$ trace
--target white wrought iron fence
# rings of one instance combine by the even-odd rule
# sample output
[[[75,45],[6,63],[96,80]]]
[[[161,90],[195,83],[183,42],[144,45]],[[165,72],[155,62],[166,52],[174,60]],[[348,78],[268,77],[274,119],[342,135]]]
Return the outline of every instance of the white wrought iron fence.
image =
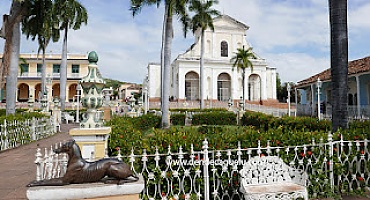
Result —
[[[240,141],[235,149],[213,150],[205,139],[197,151],[192,144],[187,152],[181,147],[175,151],[169,146],[166,153],[160,153],[157,147],[154,154],[148,154],[144,148],[138,156],[132,148],[130,155],[122,156],[120,149],[116,157],[130,163],[132,169],[137,174],[143,175],[145,182],[145,187],[141,195],[141,199],[226,199],[242,199],[242,195],[239,191],[239,173],[244,163],[254,156],[267,156],[276,155],[282,158],[288,165],[305,171],[309,176],[308,188],[310,197],[315,197],[331,193],[350,192],[362,189],[370,184],[370,153],[368,149],[369,140],[346,141],[342,138],[338,141],[332,141],[332,134],[328,133],[327,143],[322,138],[319,142],[312,140],[311,144],[284,147],[276,146],[271,146],[269,141],[263,146],[259,140],[257,147],[243,147]],[[45,149],[44,157],[38,148],[36,156],[37,172],[37,180],[60,177],[64,175],[67,164],[67,158],[65,154],[58,155],[54,154],[51,146],[50,150]]]
[[[22,121],[13,120],[11,121],[4,120],[3,124],[0,124],[0,151],[17,147],[35,140],[38,140],[46,137],[54,133],[53,128],[52,119],[48,118],[41,118],[39,119],[35,118]]]

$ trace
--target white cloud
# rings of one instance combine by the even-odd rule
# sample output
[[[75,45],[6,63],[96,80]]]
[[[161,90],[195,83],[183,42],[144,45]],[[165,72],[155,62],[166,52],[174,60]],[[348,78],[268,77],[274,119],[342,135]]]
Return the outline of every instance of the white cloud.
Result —
[[[282,54],[269,54],[265,55],[269,58],[268,62],[270,66],[278,66],[277,71],[279,74],[280,79],[284,82],[297,82],[305,79],[313,75],[321,72],[329,68],[330,64],[329,59],[324,57],[322,58],[316,58],[307,54],[303,53],[284,53]]]
[[[320,72],[329,67],[329,61],[330,51],[328,4],[327,0],[219,0],[219,5],[215,6],[221,13],[226,14],[250,26],[250,30],[247,31],[247,39],[257,53],[262,57],[266,59],[270,66],[277,68],[282,81],[298,81]],[[69,31],[68,51],[72,53],[86,53],[95,49],[99,55],[99,64],[101,73],[106,77],[131,82],[141,82],[145,75],[148,62],[160,62],[160,55],[163,14],[163,5],[158,9],[154,6],[150,8],[145,8],[134,19],[129,9],[129,1],[111,0],[109,4],[100,0],[82,0],[82,4],[87,7],[89,14],[88,25],[76,31]],[[366,0],[349,1],[349,16],[350,56],[355,59],[370,54],[370,49],[361,41],[367,41],[370,34],[370,2]],[[185,51],[194,41],[191,31],[188,34],[188,38],[184,40],[181,26],[174,17],[174,29],[175,36],[172,46],[172,58]],[[28,52],[37,51],[37,43],[22,39],[21,52]],[[0,14],[4,14],[9,12],[11,0],[0,0]],[[56,53],[61,52],[61,42],[48,46],[48,50]],[[3,48],[4,40],[0,40],[0,52]]]

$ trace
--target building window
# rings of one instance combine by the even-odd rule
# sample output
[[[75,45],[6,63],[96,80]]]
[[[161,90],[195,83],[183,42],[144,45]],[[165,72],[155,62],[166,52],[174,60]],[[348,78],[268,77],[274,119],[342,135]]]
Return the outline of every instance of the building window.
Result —
[[[218,101],[228,101],[231,96],[231,79],[228,73],[223,73],[218,76],[217,85],[217,92],[218,90],[217,97]]]
[[[80,66],[78,65],[72,65],[72,73],[79,73],[79,70]]]
[[[53,73],[60,73],[60,65],[58,64],[53,64]]]
[[[37,73],[42,73],[42,64],[37,64]]]
[[[248,79],[248,100],[253,101],[257,101],[261,100],[261,78],[260,76],[256,74],[252,74]]]
[[[25,63],[21,64],[21,73],[29,73],[29,64]]]
[[[221,44],[221,57],[228,57],[228,43],[226,41],[222,41]]]
[[[186,100],[198,100],[199,98],[199,76],[197,73],[193,72],[190,72],[185,75],[185,96]]]

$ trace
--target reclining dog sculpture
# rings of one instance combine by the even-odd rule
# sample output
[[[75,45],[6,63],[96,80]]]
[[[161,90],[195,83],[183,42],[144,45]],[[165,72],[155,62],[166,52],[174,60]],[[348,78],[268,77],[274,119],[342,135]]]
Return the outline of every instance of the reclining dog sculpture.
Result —
[[[137,181],[138,177],[134,176],[132,169],[131,171],[129,165],[117,159],[113,158],[106,158],[93,162],[88,162],[82,158],[80,149],[74,140],[69,140],[62,144],[60,148],[54,150],[55,153],[68,153],[68,161],[66,173],[63,177],[43,180],[39,181],[33,181],[27,185],[28,187],[39,186],[60,186],[64,185],[73,184],[89,183],[103,181],[106,183],[113,183],[120,184]],[[108,179],[103,180],[104,177],[108,177]],[[126,179],[130,177],[133,177],[133,179]]]

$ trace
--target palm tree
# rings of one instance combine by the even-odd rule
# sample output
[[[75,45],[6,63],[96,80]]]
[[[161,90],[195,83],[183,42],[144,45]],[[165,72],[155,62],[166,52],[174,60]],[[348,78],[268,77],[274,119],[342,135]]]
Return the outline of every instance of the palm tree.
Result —
[[[64,30],[63,44],[62,51],[62,58],[60,68],[60,96],[61,108],[62,112],[65,108],[66,96],[67,72],[67,47],[68,29],[72,28],[74,30],[80,29],[82,24],[87,24],[88,16],[87,12],[85,8],[82,4],[80,4],[78,0],[55,0],[54,6],[53,10],[55,11],[54,22],[58,24],[60,30]],[[59,40],[59,32],[57,35],[53,41]]]
[[[184,33],[186,33],[188,23],[188,18],[186,10],[186,6],[189,0],[164,0],[165,5],[164,22],[164,31],[162,34],[162,39],[163,51],[162,49],[163,56],[161,56],[163,65],[162,66],[162,87],[161,98],[162,114],[161,127],[165,129],[169,127],[169,103],[170,81],[170,72],[171,54],[171,50],[173,35],[173,27],[172,23],[174,15],[178,16],[183,25]],[[140,11],[143,6],[155,5],[159,6],[161,0],[131,0],[131,9],[134,16]]]
[[[190,5],[189,7],[189,11],[194,12],[195,12],[195,14],[192,18],[190,24],[190,29],[191,27],[193,33],[195,33],[200,28],[201,42],[200,65],[200,109],[204,109],[205,89],[205,85],[204,62],[204,50],[205,48],[204,33],[207,28],[210,28],[213,32],[214,30],[213,20],[213,16],[218,16],[220,15],[219,11],[210,8],[214,5],[218,3],[218,1],[216,0],[210,0],[204,3],[203,3],[199,0],[192,0]]]
[[[331,69],[332,91],[333,106],[332,109],[332,128],[333,132],[337,131],[339,127],[344,129],[348,128],[348,61],[348,40],[347,17],[347,0],[329,0],[330,25],[331,29]]]
[[[243,90],[242,94],[243,102],[243,107],[245,103],[245,70],[250,67],[252,71],[253,69],[253,65],[250,59],[255,59],[255,57],[252,51],[252,48],[248,48],[247,50],[244,49],[244,45],[243,48],[238,48],[236,54],[235,52],[235,56],[231,58],[231,62],[233,62],[233,68],[237,67],[238,70],[242,69],[242,90]],[[244,111],[244,106],[243,109]]]
[[[3,20],[3,24],[0,36],[5,39],[4,52],[2,63],[0,70],[0,88],[4,88],[4,82],[6,82],[6,89],[7,93],[6,98],[6,115],[15,114],[16,91],[19,61],[20,45],[20,38],[21,32],[20,27],[20,23],[27,10],[29,5],[29,1],[13,0],[11,6],[9,15],[4,15]],[[6,81],[4,80],[6,76]]]
[[[27,39],[31,37],[32,40],[35,40],[37,36],[38,45],[39,43],[38,54],[42,51],[42,61],[41,82],[41,90],[42,94],[47,94],[46,85],[46,72],[45,57],[46,49],[51,39],[51,38],[55,37],[56,30],[53,28],[52,11],[52,0],[38,0],[33,3],[32,7],[29,8],[27,17],[22,20],[22,32],[26,35]]]

